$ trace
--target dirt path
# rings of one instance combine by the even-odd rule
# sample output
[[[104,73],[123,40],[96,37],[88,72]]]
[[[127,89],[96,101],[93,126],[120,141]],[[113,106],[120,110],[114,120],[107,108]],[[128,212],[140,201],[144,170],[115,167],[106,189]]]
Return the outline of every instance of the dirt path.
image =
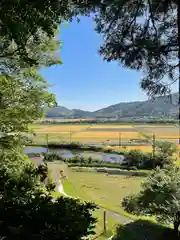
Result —
[[[98,206],[99,208],[105,211],[106,211],[107,216],[111,216],[112,217],[118,221],[119,221],[119,223],[123,225],[128,223],[133,222],[133,220],[123,215],[107,209],[102,207]]]

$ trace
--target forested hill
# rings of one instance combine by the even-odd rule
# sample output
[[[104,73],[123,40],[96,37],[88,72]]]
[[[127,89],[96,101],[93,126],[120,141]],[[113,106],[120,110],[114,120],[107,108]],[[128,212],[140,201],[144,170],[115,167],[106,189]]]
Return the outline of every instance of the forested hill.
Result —
[[[168,97],[159,97],[154,100],[150,100],[144,101],[121,103],[113,105],[110,106],[93,112],[85,111],[78,109],[73,109],[71,110],[62,106],[58,106],[52,109],[48,110],[46,116],[50,118],[58,117],[67,118],[84,118],[107,117],[119,117],[121,118],[128,117],[176,117],[177,115],[178,97],[178,93],[173,93],[170,98]]]

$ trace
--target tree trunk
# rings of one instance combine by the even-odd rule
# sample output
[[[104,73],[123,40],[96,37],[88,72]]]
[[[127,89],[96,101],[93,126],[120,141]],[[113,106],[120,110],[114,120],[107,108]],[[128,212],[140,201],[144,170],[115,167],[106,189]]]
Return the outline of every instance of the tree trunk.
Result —
[[[178,35],[178,76],[179,74],[178,79],[179,77],[178,86],[178,96],[179,94],[178,103],[178,108],[179,112],[178,115],[179,131],[179,145],[180,143],[180,3],[178,0],[177,13],[177,19]]]
[[[175,221],[174,224],[174,232],[177,237],[179,232],[178,230],[180,223],[180,221]]]

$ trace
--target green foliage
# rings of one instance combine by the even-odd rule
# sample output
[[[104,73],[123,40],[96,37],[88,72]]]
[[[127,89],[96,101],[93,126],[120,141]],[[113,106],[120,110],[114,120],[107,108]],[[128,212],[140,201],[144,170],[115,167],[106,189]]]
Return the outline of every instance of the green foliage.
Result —
[[[149,170],[157,167],[158,166],[161,168],[168,164],[169,164],[173,163],[174,159],[172,158],[172,154],[173,154],[175,149],[173,144],[165,143],[165,146],[163,142],[159,144],[161,145],[160,146],[164,147],[159,150],[154,157],[149,153],[145,153],[139,150],[132,150],[125,152],[125,158],[122,164],[122,166],[133,167],[137,169],[149,169]],[[163,151],[164,149],[164,153]]]
[[[3,45],[5,49],[10,49],[10,51],[2,52],[0,58],[10,56],[8,57],[14,58],[15,55],[18,58],[31,65],[36,65],[37,63],[34,58],[33,54],[29,55],[29,51],[26,47],[28,41],[31,40],[38,47],[42,39],[38,34],[41,33],[46,35],[51,38],[54,36],[61,22],[71,21],[73,16],[77,16],[80,14],[84,14],[89,12],[94,9],[94,4],[92,1],[88,1],[83,0],[79,1],[73,0],[74,1],[64,0],[63,1],[57,0],[53,0],[51,1],[45,0],[40,1],[32,0],[31,1],[25,0],[13,1],[15,0],[6,1],[2,0],[0,3],[0,16],[1,28],[0,32],[1,40],[3,40]]]
[[[97,24],[96,31],[103,35],[104,42],[100,49],[100,53],[107,62],[115,60],[118,61],[124,66],[132,69],[141,70],[145,73],[145,76],[141,83],[141,87],[147,91],[150,96],[169,93],[170,85],[177,80],[177,66],[178,68],[177,59],[179,47],[178,38],[178,19],[179,15],[178,6],[178,1],[161,0],[159,1],[154,0],[146,1],[138,0],[133,2],[131,1],[116,0],[112,1],[107,1],[99,7],[99,13],[96,15],[95,20]],[[165,75],[170,82],[164,80]]]
[[[177,147],[175,143],[168,142],[166,141],[156,141],[155,145],[156,149],[156,150],[159,154],[164,156],[165,157],[172,157],[174,153],[178,152],[177,151]]]
[[[8,46],[4,46],[5,42],[0,46],[0,52],[8,55],[0,60],[1,69],[0,80],[1,89],[0,90],[0,112],[1,116],[0,121],[0,148],[9,148],[16,147],[19,145],[28,144],[27,139],[29,136],[28,131],[29,133],[28,125],[43,116],[43,109],[45,105],[53,106],[55,103],[55,98],[53,94],[49,93],[48,89],[49,85],[47,83],[38,72],[39,68],[44,67],[60,63],[56,55],[59,44],[59,41],[50,38],[39,32],[41,40],[38,46],[30,38],[26,44],[27,53],[37,59],[37,64],[36,68],[25,62],[15,54],[13,58],[6,53],[11,50]],[[1,42],[5,41],[3,38]]]
[[[152,155],[149,153],[145,153],[139,150],[131,150],[126,152],[125,153],[125,158],[122,164],[122,166],[127,166],[128,168],[133,167],[137,169],[149,169],[149,170],[157,167],[158,166],[162,168],[163,166],[167,164],[171,164],[173,161],[173,159],[166,155],[160,154],[156,154],[153,158]]]
[[[180,168],[174,165],[168,165],[163,169],[157,168],[148,178],[142,185],[142,190],[136,195],[125,198],[122,204],[126,211],[137,214],[148,215],[155,215],[159,222],[168,223],[168,224],[173,223],[175,231],[177,231],[180,224]]]
[[[10,50],[2,54],[1,58],[9,56],[12,57],[16,56],[32,66],[38,64],[33,55],[29,56],[29,52],[26,47],[27,42],[31,39],[38,47],[41,40],[39,33],[45,34],[49,37],[53,37],[60,23],[72,20],[73,16],[88,15],[92,12],[95,12],[96,31],[103,35],[104,42],[100,49],[100,54],[108,61],[119,61],[127,67],[138,70],[142,69],[147,76],[142,80],[141,87],[146,90],[151,95],[163,94],[168,91],[170,85],[163,81],[166,74],[170,80],[171,83],[177,80],[177,73],[176,69],[178,66],[176,60],[177,52],[179,48],[178,37],[177,17],[175,13],[177,10],[177,1],[158,1],[152,0],[147,2],[138,0],[136,2],[117,0],[110,1],[90,0],[71,0],[73,1],[65,0],[61,1],[57,0],[49,1],[27,1],[22,0],[16,1],[4,1],[2,0],[0,4],[0,11],[1,29],[0,34],[3,41],[3,47]]]
[[[125,157],[124,164],[128,166],[134,166],[138,168],[142,168],[140,167],[143,166],[145,160],[145,156],[148,156],[142,152],[138,150],[132,150],[130,151],[125,153]]]
[[[54,201],[51,195],[51,191],[54,191],[55,186],[52,181],[48,181],[46,185],[44,181],[48,175],[47,165],[35,166],[26,156],[22,155],[22,152],[13,151],[1,152],[0,159],[0,207],[0,219],[1,223],[0,228],[1,236],[7,237],[9,239],[38,239],[43,237],[43,239],[80,239],[88,235],[93,232],[95,221],[91,213],[95,207],[92,203],[83,203],[78,200],[64,198],[60,198]],[[91,223],[92,228],[88,229]]]
[[[43,116],[45,106],[51,107],[56,104],[54,95],[48,91],[48,84],[38,72],[43,67],[47,67],[61,63],[57,56],[57,52],[60,45],[59,41],[55,40],[55,35],[57,28],[57,24],[63,19],[69,18],[72,12],[75,14],[67,2],[64,6],[61,1],[16,1],[0,1],[1,36],[0,47],[1,54],[0,59],[1,72],[0,77],[0,116],[0,209],[0,227],[1,237],[14,240],[19,239],[81,239],[92,233],[95,222],[95,220],[92,216],[92,212],[95,208],[94,204],[88,203],[83,203],[78,200],[65,198],[60,198],[55,201],[52,196],[52,191],[55,191],[55,185],[48,177],[48,168],[46,162],[36,167],[23,153],[23,146],[29,144],[28,138],[31,133],[27,126]],[[69,15],[67,16],[65,11],[68,7]]]
[[[81,111],[83,113],[78,118],[95,118],[92,120],[88,120],[90,119],[83,120],[83,123],[90,123],[94,124],[99,122],[104,123],[104,117],[108,123],[108,117],[112,116],[111,117],[115,119],[117,115],[121,115],[119,120],[114,120],[114,123],[122,123],[124,118],[125,125],[129,121],[140,123],[177,123],[171,118],[175,118],[177,115],[178,97],[178,93],[173,93],[171,96],[173,102],[167,101],[167,97],[160,97],[153,100],[151,99],[144,101],[126,103],[124,102],[113,105],[93,112]],[[72,110],[65,108],[61,106],[57,106],[47,111],[46,117],[51,119],[44,120],[43,123],[50,124],[48,123],[57,124],[75,124],[73,117],[76,111],[77,110]],[[141,140],[145,142],[149,142],[152,138],[152,136],[146,136],[148,135],[140,132]],[[66,119],[69,118],[69,123],[61,118],[61,123],[56,120],[52,120],[52,118],[56,118],[58,117],[62,117]],[[97,116],[101,113],[103,120]],[[146,116],[146,119],[143,118]],[[78,121],[75,123],[78,124]],[[112,119],[111,122],[112,125]]]
[[[93,159],[91,158],[93,157],[84,158],[86,157],[76,155],[71,158],[65,159],[64,158],[65,162],[70,163],[75,163],[73,164],[79,163],[80,165],[84,164],[88,164],[99,163],[100,165],[100,161]]]
[[[50,161],[59,160],[63,160],[62,157],[60,157],[57,153],[51,152],[46,152],[48,153],[43,153],[44,161]]]
[[[166,227],[146,220],[138,220],[127,224],[118,226],[116,230],[115,237],[114,235],[113,240],[159,240],[170,240],[168,239],[179,240],[180,238],[180,237],[179,237],[173,233],[172,229]]]

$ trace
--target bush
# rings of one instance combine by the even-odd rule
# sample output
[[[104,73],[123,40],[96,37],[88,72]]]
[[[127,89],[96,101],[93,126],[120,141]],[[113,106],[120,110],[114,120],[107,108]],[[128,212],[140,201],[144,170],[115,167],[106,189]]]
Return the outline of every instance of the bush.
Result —
[[[100,165],[100,161],[98,160],[96,160],[91,157],[85,158],[86,157],[75,155],[77,156],[73,156],[72,158],[65,159],[63,160],[67,163],[78,164],[76,163],[83,165],[81,164],[85,165],[83,164],[87,165],[90,164],[99,163]]]
[[[50,161],[59,160],[63,160],[63,158],[56,153],[50,152],[48,153],[43,153],[44,159],[44,161]]]
[[[163,168],[165,165],[170,164],[173,162],[173,159],[170,157],[165,156],[161,154],[156,154],[153,159],[151,153],[143,153],[142,151],[138,150],[132,150],[130,151],[125,153],[125,158],[122,164],[122,166],[126,166],[128,169],[132,169],[132,167],[135,169],[145,169],[150,170],[156,168],[157,166],[161,168]]]
[[[180,236],[178,236],[174,234],[172,229],[169,228],[162,225],[157,224],[150,221],[144,220],[136,220],[138,221],[131,222],[127,224],[123,225],[117,226],[115,234],[112,240],[170,240],[168,239],[176,240],[180,240]]]
[[[13,151],[6,153],[0,153],[0,199],[0,238],[15,240],[29,239],[34,240],[42,239],[45,240],[52,240],[71,239],[78,240],[83,239],[93,232],[94,225],[96,221],[92,216],[92,212],[95,208],[95,205],[88,202],[84,203],[79,200],[61,197],[55,200],[53,198],[51,194],[55,186],[50,180],[47,185],[41,180],[45,180],[43,176],[47,175],[47,169],[45,164],[43,168],[35,166],[27,157],[19,153]]]
[[[122,202],[122,206],[124,209],[126,211],[130,213],[137,213],[138,210],[137,205],[138,198],[133,194],[130,195],[124,198]]]
[[[175,165],[171,164],[166,166],[162,169],[156,168],[142,184],[142,188],[140,192],[136,195],[132,195],[127,197],[123,200],[122,205],[126,211],[134,214],[141,215],[155,216],[158,222],[165,224],[173,224],[174,228],[174,233],[178,236],[178,231],[180,224],[180,200],[179,196],[180,182],[180,167]]]
[[[147,155],[142,152],[138,150],[132,150],[130,151],[125,153],[125,159],[123,163],[123,165],[125,165],[129,167],[137,167],[138,169],[142,169],[144,164],[144,162],[147,158]]]

